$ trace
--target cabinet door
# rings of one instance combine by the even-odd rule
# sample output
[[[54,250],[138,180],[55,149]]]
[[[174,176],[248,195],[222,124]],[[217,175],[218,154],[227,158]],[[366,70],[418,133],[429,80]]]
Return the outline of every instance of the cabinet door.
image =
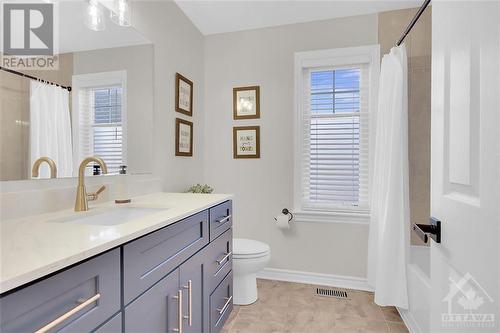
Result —
[[[176,269],[135,300],[125,308],[125,332],[157,333],[158,332],[178,332],[182,321],[179,315],[179,304],[182,305],[182,295],[179,299],[179,270]]]
[[[207,285],[207,271],[205,259],[206,259],[206,247],[180,266],[180,285],[183,291],[183,317],[184,319],[183,332],[188,333],[195,333],[208,332],[209,319],[208,318],[208,299],[209,297]]]

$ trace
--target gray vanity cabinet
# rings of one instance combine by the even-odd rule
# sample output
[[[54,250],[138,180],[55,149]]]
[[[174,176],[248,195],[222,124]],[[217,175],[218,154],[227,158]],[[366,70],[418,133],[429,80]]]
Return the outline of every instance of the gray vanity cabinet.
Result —
[[[55,324],[42,332],[51,333],[55,332],[132,333],[180,332],[185,333],[216,333],[220,331],[232,308],[232,201],[228,201],[195,214],[44,279],[23,288],[0,295],[0,333],[15,333],[34,332],[48,324]]]
[[[179,307],[182,302],[182,292],[179,288],[179,269],[176,269],[158,282],[158,283],[139,297],[126,307],[124,312],[125,320],[125,332],[129,332],[133,333],[138,332],[144,333],[171,332],[179,332],[180,325],[182,325],[184,319],[179,316]]]

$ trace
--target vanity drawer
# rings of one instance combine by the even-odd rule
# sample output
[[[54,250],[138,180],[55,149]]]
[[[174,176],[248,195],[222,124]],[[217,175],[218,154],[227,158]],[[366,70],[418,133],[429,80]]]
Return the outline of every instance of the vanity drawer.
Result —
[[[233,277],[231,271],[223,280],[217,288],[210,297],[210,333],[216,333],[220,331],[233,309],[233,304],[232,300],[233,292]]]
[[[211,242],[208,247],[207,256],[207,272],[209,280],[209,291],[211,292],[219,285],[222,280],[232,269],[232,228],[230,228],[219,237]]]
[[[225,202],[214,207],[210,208],[210,240],[212,241],[232,226],[232,201],[230,200]]]
[[[57,324],[44,332],[90,332],[120,310],[120,251],[116,249],[22,289],[6,295],[0,299],[0,332],[8,333],[34,332],[51,323]]]
[[[184,219],[123,246],[124,291],[124,302],[127,304],[169,273],[203,247],[209,242],[208,211],[206,210]]]

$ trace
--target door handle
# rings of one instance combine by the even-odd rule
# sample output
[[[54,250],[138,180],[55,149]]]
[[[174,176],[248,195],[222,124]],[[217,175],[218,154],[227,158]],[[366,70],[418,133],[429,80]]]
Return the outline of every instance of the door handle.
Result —
[[[183,288],[188,290],[188,316],[185,316],[182,318],[187,319],[188,319],[188,322],[189,326],[192,326],[192,280],[188,280],[188,282],[187,286],[183,286]]]
[[[173,329],[174,332],[183,333],[183,307],[182,290],[178,290],[177,294],[178,295],[173,297],[173,298],[178,300],[178,327],[177,329]]]

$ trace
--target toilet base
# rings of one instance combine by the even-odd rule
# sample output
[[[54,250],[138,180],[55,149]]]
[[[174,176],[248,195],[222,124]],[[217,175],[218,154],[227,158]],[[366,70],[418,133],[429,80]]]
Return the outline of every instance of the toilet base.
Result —
[[[256,274],[247,274],[243,275],[233,275],[233,304],[238,305],[248,305],[254,303],[258,298],[256,278]]]

